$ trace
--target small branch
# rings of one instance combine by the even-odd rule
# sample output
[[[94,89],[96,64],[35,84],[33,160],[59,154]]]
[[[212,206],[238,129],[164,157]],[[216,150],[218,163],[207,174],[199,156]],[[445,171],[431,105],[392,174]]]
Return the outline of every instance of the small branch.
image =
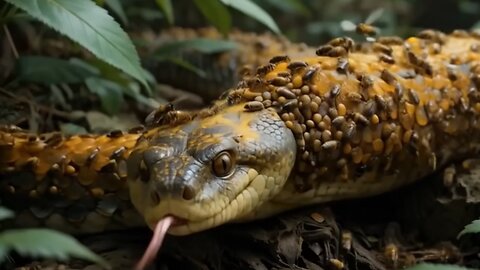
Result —
[[[0,94],[4,94],[8,98],[14,101],[15,101],[27,104],[30,108],[34,107],[35,108],[39,111],[45,112],[71,121],[78,120],[79,116],[75,116],[70,113],[62,111],[49,107],[39,104],[35,102],[24,97],[21,97],[17,96],[2,88],[0,88]]]
[[[19,58],[19,54],[14,42],[11,35],[9,30],[6,24],[4,24],[3,27],[5,33],[10,46],[15,58],[17,59]]]

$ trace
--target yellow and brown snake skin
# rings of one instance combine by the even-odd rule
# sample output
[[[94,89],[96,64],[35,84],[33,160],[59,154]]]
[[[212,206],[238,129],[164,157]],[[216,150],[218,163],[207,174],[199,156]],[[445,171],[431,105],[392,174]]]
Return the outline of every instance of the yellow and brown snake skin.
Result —
[[[278,54],[209,107],[198,111],[178,111],[167,106],[156,111],[147,120],[147,128],[101,135],[75,136],[66,138],[59,134],[32,135],[13,127],[4,127],[0,132],[0,185],[2,204],[18,213],[9,226],[47,226],[70,232],[93,232],[145,224],[153,228],[158,221],[167,215],[174,216],[178,223],[168,231],[172,234],[184,235],[208,229],[228,222],[258,219],[301,206],[344,199],[365,197],[386,192],[420,179],[451,162],[478,153],[480,138],[480,35],[463,31],[448,34],[427,30],[405,40],[395,37],[378,37],[375,42],[356,44],[349,38],[337,38],[317,49],[316,54],[300,59]]]

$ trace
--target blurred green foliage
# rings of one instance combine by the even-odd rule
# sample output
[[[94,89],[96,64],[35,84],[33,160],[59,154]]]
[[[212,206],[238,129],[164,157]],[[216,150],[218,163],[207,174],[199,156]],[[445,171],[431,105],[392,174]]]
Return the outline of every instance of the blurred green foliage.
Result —
[[[425,28],[433,28],[445,31],[450,31],[454,29],[469,29],[475,26],[480,20],[480,2],[473,0],[426,0],[422,1],[408,0],[338,0],[334,1],[324,0],[251,0],[270,15],[278,26],[281,32],[293,41],[304,42],[314,45],[338,35],[352,34],[342,28],[341,21],[350,21],[354,23],[366,22],[370,15],[377,10],[383,9],[381,16],[374,20],[368,22],[380,28],[383,35],[408,35]],[[174,0],[173,10],[176,26],[193,27],[205,26],[210,24],[194,6],[191,0]],[[256,20],[235,10],[229,10],[231,14],[233,27],[248,31],[264,32],[268,29]],[[135,9],[142,5],[148,6],[151,1],[147,0],[124,0],[123,2],[128,15],[130,8]],[[162,28],[169,25],[166,19],[157,19],[154,27]],[[133,6],[133,2],[142,4]]]
[[[111,269],[110,265],[102,258],[92,252],[81,244],[71,236],[48,229],[13,229],[0,231],[0,267],[8,257],[9,252],[13,250],[22,255],[34,257],[47,257],[65,261],[73,257],[75,257],[94,262],[106,269]],[[15,214],[6,208],[0,207],[0,220],[8,219],[13,217]]]

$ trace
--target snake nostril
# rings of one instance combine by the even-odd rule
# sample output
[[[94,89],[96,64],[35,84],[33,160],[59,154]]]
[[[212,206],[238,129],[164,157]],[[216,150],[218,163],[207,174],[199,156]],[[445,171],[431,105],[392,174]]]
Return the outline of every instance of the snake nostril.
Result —
[[[187,200],[191,200],[195,197],[196,193],[195,195],[195,191],[192,187],[188,186],[185,186],[183,190],[183,194],[182,195],[183,199]]]
[[[140,164],[139,169],[140,177],[141,181],[146,182],[148,182],[150,178],[150,175],[149,170],[146,165],[144,161],[142,160]]]
[[[160,194],[159,196],[158,192],[153,191],[150,195],[152,202],[153,205],[156,205],[160,203]]]

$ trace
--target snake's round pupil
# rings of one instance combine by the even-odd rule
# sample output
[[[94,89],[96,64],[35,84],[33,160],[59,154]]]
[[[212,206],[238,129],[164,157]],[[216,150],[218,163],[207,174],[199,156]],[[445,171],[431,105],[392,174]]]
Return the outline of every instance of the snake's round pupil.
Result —
[[[233,161],[232,157],[229,152],[221,152],[214,158],[213,163],[213,169],[212,167],[214,174],[218,177],[224,177],[230,174],[233,168]]]

